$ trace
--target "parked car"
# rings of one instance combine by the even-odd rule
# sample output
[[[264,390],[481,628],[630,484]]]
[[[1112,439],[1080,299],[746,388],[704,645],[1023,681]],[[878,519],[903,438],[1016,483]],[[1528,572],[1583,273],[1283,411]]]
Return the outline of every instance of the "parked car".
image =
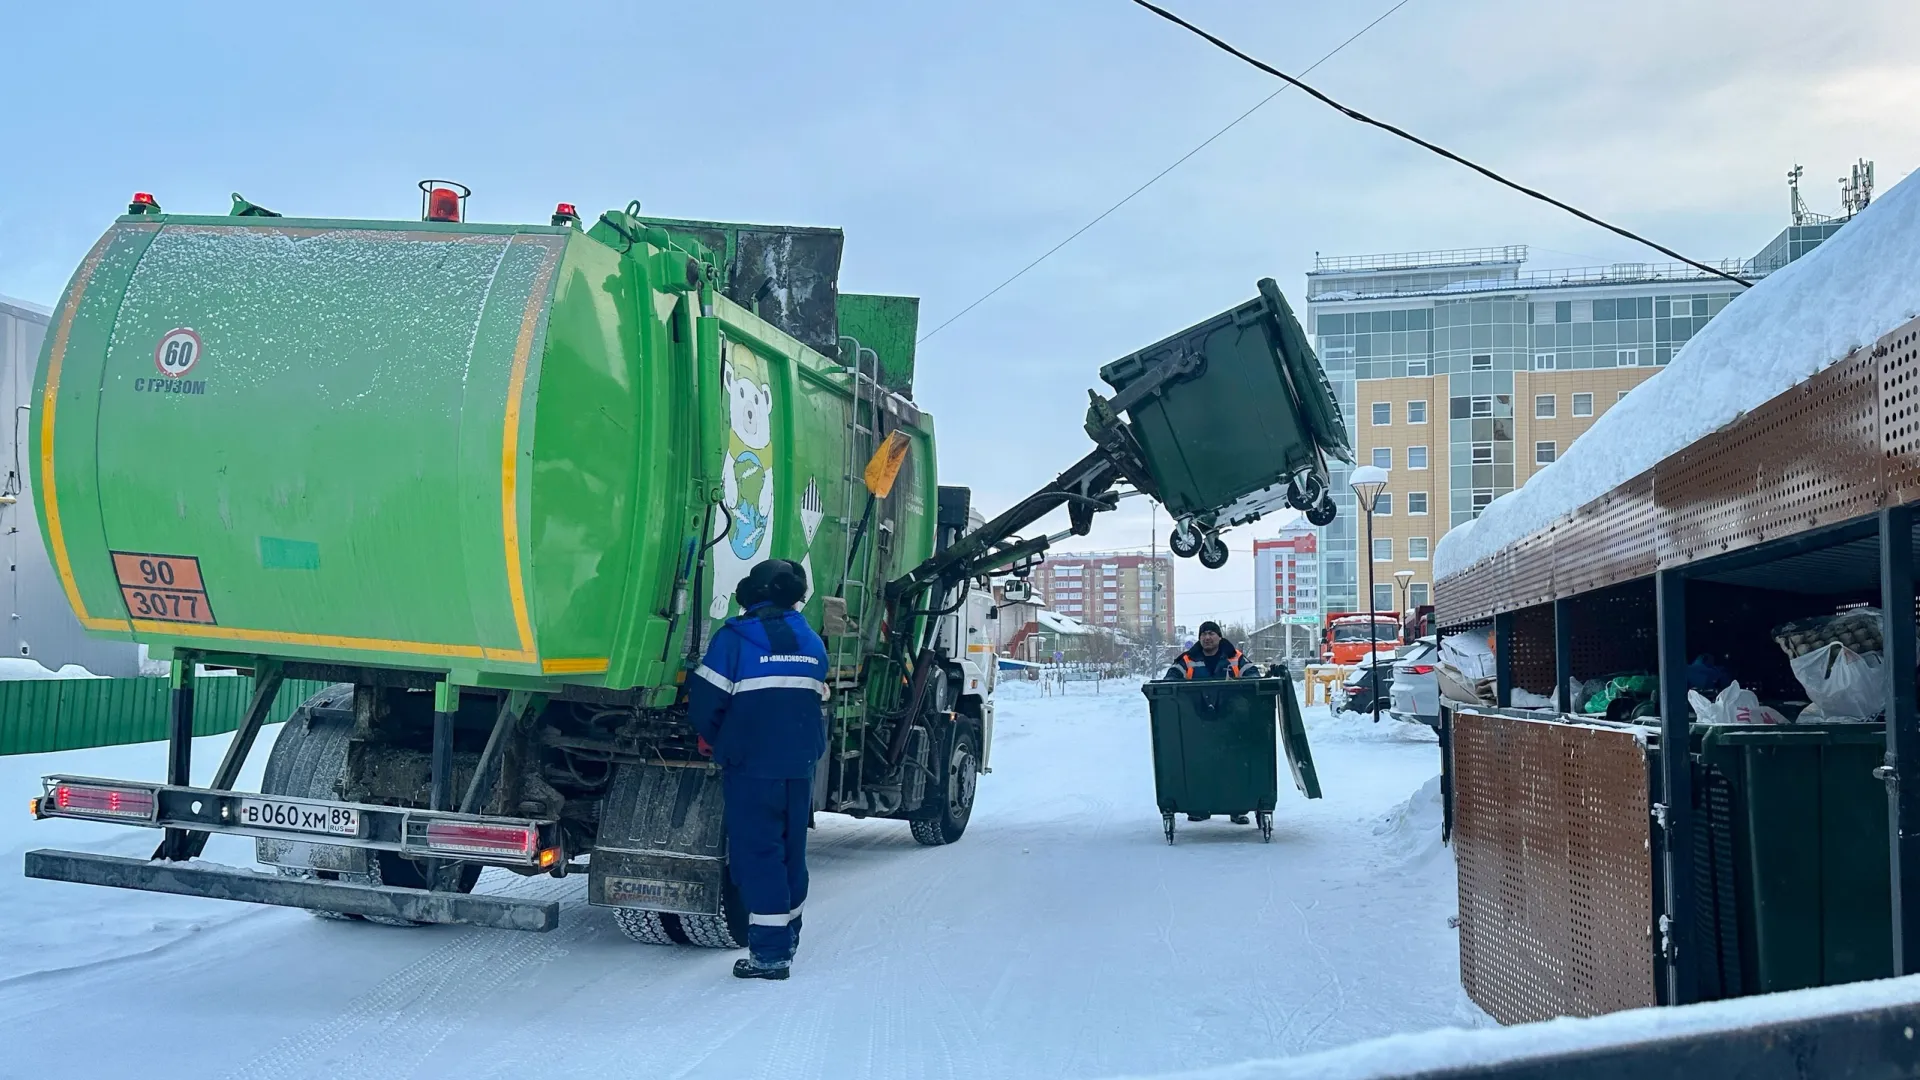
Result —
[[[1390,701],[1390,712],[1398,720],[1422,723],[1437,729],[1439,724],[1439,694],[1436,670],[1438,659],[1437,638],[1427,637],[1414,642],[1393,663],[1393,677]]]
[[[1384,648],[1377,655],[1382,663],[1378,673],[1379,706],[1375,707],[1375,684],[1371,657],[1363,656],[1337,692],[1338,700],[1334,701],[1335,710],[1359,713],[1387,712],[1391,702],[1390,691],[1394,674],[1393,661],[1415,646],[1402,644],[1389,655]]]

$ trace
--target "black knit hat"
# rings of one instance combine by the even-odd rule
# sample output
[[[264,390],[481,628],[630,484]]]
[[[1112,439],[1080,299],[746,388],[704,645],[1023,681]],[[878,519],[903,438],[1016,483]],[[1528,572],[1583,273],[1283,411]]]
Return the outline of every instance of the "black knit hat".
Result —
[[[1216,634],[1222,634],[1220,625],[1216,622],[1212,621],[1204,621],[1199,628],[1198,633],[1202,635],[1210,631]]]
[[[800,564],[791,560],[769,559],[755,565],[735,590],[735,598],[744,610],[762,603],[772,603],[780,607],[791,608],[805,598],[807,591],[806,573]]]

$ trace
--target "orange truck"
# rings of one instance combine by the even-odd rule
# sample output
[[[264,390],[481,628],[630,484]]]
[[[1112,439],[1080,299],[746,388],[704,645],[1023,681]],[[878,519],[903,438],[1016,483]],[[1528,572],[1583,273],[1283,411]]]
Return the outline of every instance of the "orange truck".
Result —
[[[1368,654],[1370,638],[1369,621],[1373,624],[1371,639],[1380,652],[1390,653],[1402,643],[1402,624],[1399,614],[1391,612],[1329,612],[1323,623],[1321,658],[1323,662],[1344,665],[1359,663]]]

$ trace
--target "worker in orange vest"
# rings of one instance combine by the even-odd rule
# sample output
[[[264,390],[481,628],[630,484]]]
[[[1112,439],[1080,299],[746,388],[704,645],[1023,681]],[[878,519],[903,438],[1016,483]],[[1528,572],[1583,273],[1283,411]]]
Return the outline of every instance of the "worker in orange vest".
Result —
[[[1201,624],[1198,641],[1181,655],[1167,673],[1168,679],[1235,679],[1258,674],[1246,661],[1239,649],[1224,638],[1217,622],[1208,621]],[[1231,820],[1236,824],[1249,824],[1247,814],[1233,814]],[[1205,821],[1209,815],[1188,814],[1188,821]]]

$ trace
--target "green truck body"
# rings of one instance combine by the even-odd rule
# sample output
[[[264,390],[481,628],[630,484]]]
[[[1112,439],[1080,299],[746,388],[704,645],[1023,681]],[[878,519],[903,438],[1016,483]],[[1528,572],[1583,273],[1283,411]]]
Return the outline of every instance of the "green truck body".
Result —
[[[656,702],[670,700],[689,632],[725,613],[731,587],[752,563],[771,556],[804,561],[813,572],[812,622],[846,566],[848,488],[854,381],[848,370],[730,301],[662,229],[619,214],[587,233],[567,227],[128,215],[89,253],[58,305],[35,392],[33,479],[54,566],[86,629],[172,648],[445,671],[459,685],[533,687],[567,683],[651,691]],[[930,419],[912,410],[896,419],[914,437],[890,535],[889,566],[909,566],[932,552],[934,459]],[[678,603],[708,544],[699,595]]]

